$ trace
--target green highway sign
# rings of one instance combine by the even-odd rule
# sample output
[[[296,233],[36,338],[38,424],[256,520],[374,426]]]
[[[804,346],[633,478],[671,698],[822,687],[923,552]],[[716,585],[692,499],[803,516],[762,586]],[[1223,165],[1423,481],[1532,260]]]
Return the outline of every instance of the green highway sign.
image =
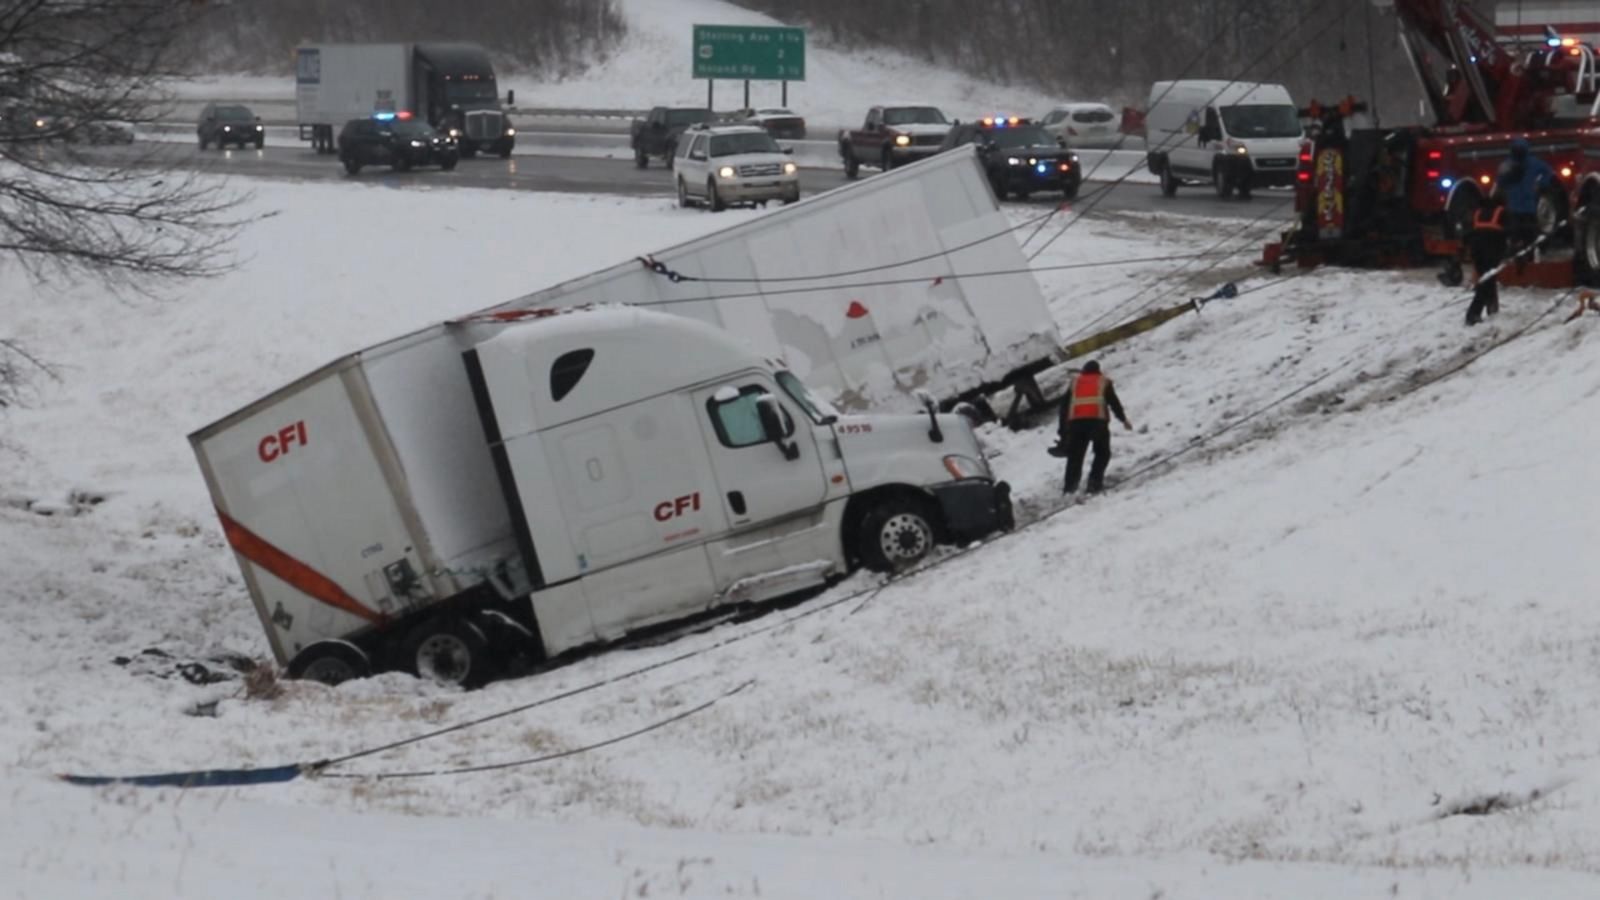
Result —
[[[805,77],[805,32],[802,28],[710,25],[693,25],[693,77],[711,79],[803,81]]]

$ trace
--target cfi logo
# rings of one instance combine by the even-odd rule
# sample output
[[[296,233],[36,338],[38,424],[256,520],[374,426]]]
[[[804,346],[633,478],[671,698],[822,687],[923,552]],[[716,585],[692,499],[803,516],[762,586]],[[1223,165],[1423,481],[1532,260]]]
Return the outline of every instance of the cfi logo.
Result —
[[[307,427],[304,420],[300,420],[262,438],[258,443],[258,456],[263,463],[270,463],[290,452],[291,447],[297,444],[303,447],[308,445]]]
[[[667,522],[673,519],[701,509],[701,497],[699,492],[692,493],[659,503],[654,507],[653,516],[659,522]]]

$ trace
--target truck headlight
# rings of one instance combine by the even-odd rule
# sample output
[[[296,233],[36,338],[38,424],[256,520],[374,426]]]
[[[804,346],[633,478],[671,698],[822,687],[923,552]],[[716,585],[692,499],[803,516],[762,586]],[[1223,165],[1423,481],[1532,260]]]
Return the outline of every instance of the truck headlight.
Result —
[[[451,138],[457,138],[461,135],[459,129],[451,128],[448,133]]]
[[[255,125],[255,131],[260,132],[264,130],[263,126],[259,125]]]
[[[943,464],[952,477],[959,480],[988,477],[990,473],[987,465],[982,461],[959,455],[952,455],[943,457]]]
[[[513,127],[508,127],[505,132],[505,136],[515,136],[517,130]]]
[[[895,145],[903,147],[911,145],[911,138],[907,135],[897,135],[894,140]]]
[[[719,177],[726,179],[730,179],[735,177],[735,171],[733,167],[727,166],[719,168],[718,173]]]
[[[1013,166],[1020,165],[1021,161],[1018,157],[1009,157],[1007,161],[1009,165]]]
[[[797,171],[797,164],[793,162],[785,162],[783,171],[787,175],[794,175]]]

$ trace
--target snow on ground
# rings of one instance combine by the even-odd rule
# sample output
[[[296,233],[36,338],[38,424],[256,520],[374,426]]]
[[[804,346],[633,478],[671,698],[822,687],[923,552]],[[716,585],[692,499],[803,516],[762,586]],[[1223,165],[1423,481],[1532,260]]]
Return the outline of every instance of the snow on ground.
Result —
[[[1600,688],[1600,559],[1584,550],[1599,523],[1594,504],[1600,320],[1560,326],[1548,292],[1507,291],[1499,319],[1470,333],[1459,325],[1464,303],[1421,274],[1318,272],[1221,302],[1100,355],[1139,430],[1115,433],[1114,483],[1232,423],[1239,427],[1168,466],[871,598],[811,611],[871,582],[865,576],[774,616],[463,693],[392,674],[332,689],[295,683],[278,699],[248,699],[236,680],[198,687],[172,676],[170,661],[268,652],[184,438],[187,432],[346,351],[760,213],[696,214],[663,201],[259,182],[252,208],[276,213],[247,232],[240,271],[160,301],[110,298],[90,287],[31,288],[12,267],[0,271],[0,322],[61,369],[27,408],[0,418],[0,680],[0,786],[13,811],[0,828],[0,859],[21,896],[518,895],[548,882],[551,895],[1271,897],[1593,897],[1600,888],[1600,723],[1590,699]],[[498,773],[403,781],[308,779],[282,786],[190,792],[73,789],[45,780],[53,772],[126,773],[320,759],[559,693],[764,627],[768,632],[514,718],[348,765],[367,773],[513,760],[583,746],[641,728],[755,682],[692,718],[602,750]],[[1240,257],[1199,275],[1206,262],[1041,272],[1063,333],[1210,291],[1223,278],[1266,284]],[[1029,243],[1040,266],[1194,252],[1239,227],[1173,215],[1107,214],[1058,233],[1059,216]],[[1057,500],[1059,463],[1044,454],[1049,433],[982,432],[1026,512]],[[383,242],[342,240],[378,217],[399,224]],[[1452,375],[1448,369],[1526,325],[1528,333]],[[1226,247],[1258,243],[1270,218]]]
[[[628,34],[608,59],[571,79],[552,81],[502,72],[501,89],[514,89],[520,108],[641,109],[660,104],[704,105],[707,83],[691,78],[693,24],[774,26],[788,24],[720,0],[622,0],[621,9],[628,22]],[[949,116],[968,119],[987,114],[1042,115],[1062,100],[1100,98],[1057,98],[1030,87],[997,85],[974,79],[958,71],[889,50],[865,48],[837,49],[823,44],[815,34],[808,34],[805,81],[788,84],[788,106],[805,116],[813,126],[825,128],[855,127],[870,105],[896,101],[927,102],[941,106]],[[250,101],[294,99],[292,77],[218,76],[173,85],[175,94],[184,100],[232,99]],[[718,81],[715,86],[715,108],[734,109],[744,105],[742,81]],[[751,82],[750,99],[753,106],[780,106],[782,86],[775,82]]]

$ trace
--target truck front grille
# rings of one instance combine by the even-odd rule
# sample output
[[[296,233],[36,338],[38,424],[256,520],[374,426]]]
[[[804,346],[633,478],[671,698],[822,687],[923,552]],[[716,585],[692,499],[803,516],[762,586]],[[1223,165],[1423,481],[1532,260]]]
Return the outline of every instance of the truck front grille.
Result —
[[[775,176],[781,174],[781,164],[777,163],[756,164],[742,165],[738,167],[738,174],[743,177]]]
[[[465,130],[466,136],[474,140],[484,141],[499,139],[505,131],[504,117],[501,113],[493,111],[482,111],[466,113]]]
[[[944,139],[942,135],[915,135],[913,138],[913,145],[918,146],[937,146],[942,144]]]

